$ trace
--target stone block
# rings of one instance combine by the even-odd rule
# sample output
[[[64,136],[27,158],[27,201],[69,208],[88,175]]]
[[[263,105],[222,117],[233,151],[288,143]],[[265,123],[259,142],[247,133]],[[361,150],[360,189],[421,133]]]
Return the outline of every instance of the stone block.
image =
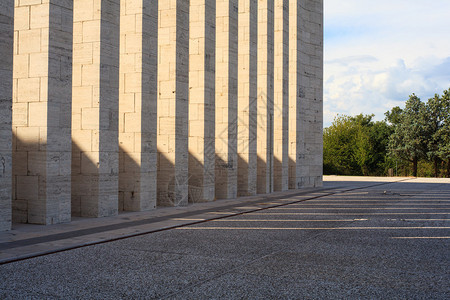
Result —
[[[49,26],[50,18],[50,3],[43,3],[40,5],[35,5],[26,7],[30,9],[30,23],[29,25],[30,29],[41,28],[45,28]]]
[[[35,102],[40,101],[40,78],[22,78],[17,80],[17,101],[20,102]]]
[[[19,47],[18,50],[19,54],[32,53],[39,53],[41,50],[41,30],[39,29],[29,29],[31,30],[27,30],[19,31],[18,36],[18,43]]]
[[[18,5],[15,9],[14,15],[14,26],[15,30],[26,30],[30,29],[30,15],[29,17],[30,12],[30,8],[29,6],[25,6],[19,7]]]
[[[24,54],[20,55],[15,55],[14,58],[14,75],[13,73],[14,78],[28,78],[29,74],[29,55],[27,54]]]

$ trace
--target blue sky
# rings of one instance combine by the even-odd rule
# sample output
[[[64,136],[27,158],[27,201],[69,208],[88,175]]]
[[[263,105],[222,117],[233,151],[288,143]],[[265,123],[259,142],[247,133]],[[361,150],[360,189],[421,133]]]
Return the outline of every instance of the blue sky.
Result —
[[[375,120],[383,120],[385,112],[396,106],[402,106],[410,94],[415,93],[424,101],[450,87],[450,0],[324,0],[324,127],[328,127],[337,114],[356,115],[360,113],[375,114]]]

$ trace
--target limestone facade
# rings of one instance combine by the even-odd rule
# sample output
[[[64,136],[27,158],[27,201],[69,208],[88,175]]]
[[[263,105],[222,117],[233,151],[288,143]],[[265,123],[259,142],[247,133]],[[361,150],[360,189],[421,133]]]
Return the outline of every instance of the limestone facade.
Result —
[[[143,211],[162,206],[186,205],[190,202],[207,201],[322,185],[323,0],[23,0],[1,1],[0,9],[0,230],[9,230],[13,222],[48,224],[69,222],[72,216],[99,217],[115,215],[122,211]]]

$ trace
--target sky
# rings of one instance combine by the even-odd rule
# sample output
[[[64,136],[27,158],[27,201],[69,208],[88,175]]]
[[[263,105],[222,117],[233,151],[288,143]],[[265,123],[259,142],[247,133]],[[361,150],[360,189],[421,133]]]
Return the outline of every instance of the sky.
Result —
[[[406,101],[413,92],[424,101],[450,88],[450,0],[324,0],[324,127],[329,127],[336,115],[376,114],[374,120],[383,120],[385,112],[396,106],[403,107]]]

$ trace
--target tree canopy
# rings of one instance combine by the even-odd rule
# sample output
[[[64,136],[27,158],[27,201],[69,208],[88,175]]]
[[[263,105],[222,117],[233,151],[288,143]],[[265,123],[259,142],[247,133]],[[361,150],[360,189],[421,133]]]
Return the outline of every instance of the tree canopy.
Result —
[[[388,120],[394,115],[393,119],[397,122],[391,124],[394,130],[393,134],[389,137],[388,148],[388,152],[390,155],[413,163],[413,176],[417,176],[417,167],[419,159],[426,157],[428,137],[428,128],[425,104],[413,93],[406,102],[405,109],[401,109],[396,106],[391,113],[392,114],[386,113]]]
[[[332,125],[324,130],[324,169],[325,173],[330,173],[346,175],[368,175],[378,173],[381,175],[380,168],[383,169],[386,152],[387,139],[391,133],[390,127],[384,122],[373,122],[374,115],[365,115],[361,114],[354,117],[346,116],[340,116],[336,117]]]
[[[388,169],[393,167],[395,161],[406,166],[411,164],[413,177],[418,175],[419,163],[429,163],[433,165],[433,176],[439,176],[440,170],[446,166],[446,176],[450,178],[450,89],[444,91],[442,96],[437,94],[426,102],[422,102],[415,94],[410,95],[403,108],[397,106],[385,113],[385,121],[373,122],[374,115],[363,115],[351,116],[341,115],[337,116],[330,127],[324,129],[324,174],[361,175],[386,175]]]

